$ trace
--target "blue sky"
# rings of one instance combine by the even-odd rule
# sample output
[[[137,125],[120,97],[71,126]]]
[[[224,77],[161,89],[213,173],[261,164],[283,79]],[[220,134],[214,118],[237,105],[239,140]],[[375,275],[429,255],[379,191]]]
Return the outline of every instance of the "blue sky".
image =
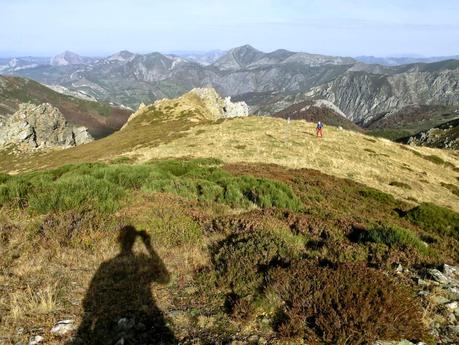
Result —
[[[362,55],[391,56],[412,55],[435,56],[459,54],[459,1],[455,0],[287,0],[234,0],[230,1],[204,0],[33,0],[0,0],[0,56],[15,55],[53,55],[67,49],[83,55],[101,56],[124,49],[142,53],[155,51],[228,49],[248,43],[263,51],[271,51],[279,48],[316,53],[353,56]]]

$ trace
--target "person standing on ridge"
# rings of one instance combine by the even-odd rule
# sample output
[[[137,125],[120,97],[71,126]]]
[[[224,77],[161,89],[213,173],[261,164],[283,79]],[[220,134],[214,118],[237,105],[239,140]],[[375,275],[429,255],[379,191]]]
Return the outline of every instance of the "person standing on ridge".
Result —
[[[319,137],[319,135],[322,139],[323,135],[323,128],[324,126],[322,122],[320,121],[317,122],[316,131],[316,136]]]

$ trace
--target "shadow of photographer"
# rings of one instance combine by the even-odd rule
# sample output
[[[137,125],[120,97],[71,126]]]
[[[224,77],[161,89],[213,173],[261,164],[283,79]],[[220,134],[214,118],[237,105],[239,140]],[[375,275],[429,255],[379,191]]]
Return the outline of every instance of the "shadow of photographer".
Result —
[[[176,340],[166,321],[162,312],[157,306],[151,292],[151,283],[155,282],[166,285],[169,281],[169,274],[163,262],[153,249],[150,236],[144,231],[138,231],[132,226],[125,226],[119,232],[118,241],[120,245],[120,253],[115,257],[101,264],[93,277],[83,302],[84,312],[84,317],[74,338],[69,344],[73,345],[112,344],[177,344]],[[142,240],[149,255],[133,253],[133,247],[138,237]]]

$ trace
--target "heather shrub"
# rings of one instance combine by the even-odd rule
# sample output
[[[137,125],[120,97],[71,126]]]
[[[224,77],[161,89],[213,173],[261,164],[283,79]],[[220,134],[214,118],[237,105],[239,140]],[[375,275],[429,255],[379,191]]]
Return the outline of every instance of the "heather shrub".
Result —
[[[254,296],[263,285],[267,269],[271,267],[279,264],[288,262],[299,255],[302,245],[302,241],[300,237],[292,235],[288,230],[270,231],[265,230],[263,231],[256,231],[231,235],[216,245],[212,252],[212,261],[217,277],[217,284],[226,289],[238,297]]]
[[[360,232],[357,236],[357,242],[365,243],[368,242],[384,244],[390,247],[394,247],[399,249],[414,248],[419,252],[425,254],[427,253],[427,245],[415,234],[408,230],[391,224],[375,224],[377,225],[372,225],[365,231]]]
[[[418,206],[408,211],[405,217],[411,222],[420,226],[425,230],[441,234],[451,235],[458,239],[459,239],[459,214],[446,208],[429,203],[423,203]]]
[[[359,194],[364,197],[367,198],[373,199],[381,203],[388,204],[393,204],[395,203],[395,199],[392,195],[385,193],[373,188],[367,187],[365,187],[359,191]]]
[[[308,344],[370,344],[377,340],[397,340],[404,339],[429,341],[422,323],[422,309],[415,300],[412,291],[406,286],[391,279],[381,272],[358,264],[343,264],[336,267],[322,267],[317,264],[306,261],[297,261],[288,268],[277,268],[272,270],[269,276],[270,289],[283,301],[274,325],[276,331],[284,338],[304,339]]]

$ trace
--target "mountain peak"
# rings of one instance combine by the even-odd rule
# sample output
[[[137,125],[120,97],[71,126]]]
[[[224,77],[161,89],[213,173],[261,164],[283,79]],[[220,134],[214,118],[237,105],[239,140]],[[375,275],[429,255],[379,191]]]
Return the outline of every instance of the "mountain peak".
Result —
[[[237,47],[232,49],[226,54],[216,61],[214,65],[221,69],[233,69],[244,68],[262,58],[266,55],[266,54],[256,49],[250,45],[243,45],[245,46]]]
[[[127,50],[123,50],[109,56],[106,60],[113,61],[125,62],[132,61],[136,56],[136,54],[131,52]]]
[[[249,44],[246,44],[238,47],[236,47],[231,49],[230,51],[239,51],[243,50],[248,51],[254,51],[261,52]]]
[[[56,66],[61,66],[79,64],[83,64],[84,62],[84,58],[83,58],[79,55],[73,52],[69,51],[65,51],[60,54],[57,55],[51,59],[50,64]]]

